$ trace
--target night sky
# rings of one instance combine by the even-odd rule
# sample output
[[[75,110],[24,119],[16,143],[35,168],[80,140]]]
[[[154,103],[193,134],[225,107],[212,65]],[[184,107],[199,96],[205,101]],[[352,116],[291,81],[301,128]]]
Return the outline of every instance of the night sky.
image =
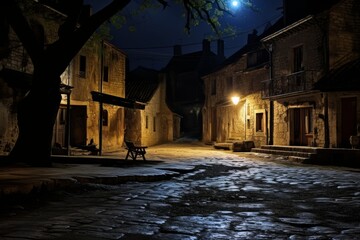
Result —
[[[195,27],[190,30],[190,36],[184,32],[185,20],[182,16],[182,9],[177,5],[171,5],[164,10],[162,8],[156,9],[149,9],[137,17],[130,14],[133,9],[138,7],[141,0],[134,0],[124,9],[123,13],[127,18],[127,24],[120,29],[117,29],[112,32],[113,38],[111,42],[125,52],[129,59],[130,65],[130,69],[135,69],[138,65],[159,70],[166,66],[173,54],[173,45],[182,45],[182,53],[200,51],[202,47],[202,40],[214,34],[209,26],[205,24]],[[282,10],[278,8],[282,7],[282,0],[252,0],[258,11],[254,11],[241,5],[233,10],[233,16],[228,15],[220,21],[223,25],[229,24],[236,28],[237,33],[236,36],[224,36],[225,57],[229,57],[246,43],[247,35],[256,29],[260,35],[266,26],[270,21],[272,23],[281,17]],[[95,12],[109,0],[85,0],[85,2],[91,4]],[[216,41],[211,43],[212,50],[216,53]],[[135,26],[136,31],[129,31],[129,26]]]

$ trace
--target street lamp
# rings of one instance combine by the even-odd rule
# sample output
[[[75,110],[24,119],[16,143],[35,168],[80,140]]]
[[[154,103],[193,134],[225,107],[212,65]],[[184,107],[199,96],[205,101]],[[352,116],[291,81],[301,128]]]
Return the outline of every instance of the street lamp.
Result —
[[[240,99],[240,97],[238,96],[232,96],[231,99],[233,104],[236,105],[239,103]]]

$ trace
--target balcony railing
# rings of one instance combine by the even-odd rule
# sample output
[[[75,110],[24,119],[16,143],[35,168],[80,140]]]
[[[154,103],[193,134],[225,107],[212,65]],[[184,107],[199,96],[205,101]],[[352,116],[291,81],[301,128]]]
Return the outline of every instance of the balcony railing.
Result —
[[[265,98],[293,93],[299,92],[299,93],[311,90],[314,83],[314,71],[300,71],[286,76],[282,76],[268,80],[262,82],[263,86],[262,91],[262,97]]]

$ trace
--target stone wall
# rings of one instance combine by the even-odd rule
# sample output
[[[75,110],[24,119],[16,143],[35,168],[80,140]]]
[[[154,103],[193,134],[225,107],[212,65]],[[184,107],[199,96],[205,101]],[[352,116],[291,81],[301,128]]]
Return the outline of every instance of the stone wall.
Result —
[[[96,144],[100,144],[99,135],[100,103],[92,101],[91,91],[95,91],[123,98],[125,97],[125,67],[126,55],[116,47],[106,42],[103,45],[90,39],[87,43],[73,60],[72,65],[72,86],[74,87],[71,94],[71,105],[87,107],[87,112],[86,127],[87,125],[86,141],[94,140]],[[108,114],[108,126],[102,126],[102,148],[104,152],[109,151],[114,151],[118,150],[123,146],[125,125],[124,107],[107,104],[103,104],[103,110],[106,110]],[[80,62],[80,56],[86,56],[86,68],[85,77],[79,74]],[[101,75],[101,65],[108,67],[108,80],[106,83]]]
[[[247,69],[247,55],[245,54],[235,62],[214,73],[204,77],[205,91],[205,107],[203,111],[203,142],[213,142],[212,136],[216,135],[216,142],[237,141],[251,140],[258,146],[266,144],[268,127],[266,120],[269,106],[268,101],[261,98],[261,93],[262,87],[261,82],[269,78],[269,70],[264,66],[251,69]],[[263,114],[263,127],[262,131],[256,131],[256,116],[257,112]],[[240,96],[240,101],[236,106],[232,104],[230,99],[233,94]],[[214,80],[216,83],[216,94],[212,94],[211,84]],[[216,120],[214,120],[212,114],[216,110]],[[215,134],[211,131],[216,130]],[[216,124],[216,128],[212,127]]]

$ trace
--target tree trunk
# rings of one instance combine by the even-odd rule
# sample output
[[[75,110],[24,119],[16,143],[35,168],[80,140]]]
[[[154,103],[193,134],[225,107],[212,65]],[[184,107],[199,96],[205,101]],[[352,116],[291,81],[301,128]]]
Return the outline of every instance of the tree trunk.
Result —
[[[27,163],[33,166],[51,166],[51,155],[53,128],[55,122],[61,99],[61,96],[59,86],[60,80],[48,79],[48,82],[57,83],[50,87],[32,88],[28,94],[19,102],[17,115],[18,121],[19,134],[15,145],[9,155],[10,161],[21,162]]]

